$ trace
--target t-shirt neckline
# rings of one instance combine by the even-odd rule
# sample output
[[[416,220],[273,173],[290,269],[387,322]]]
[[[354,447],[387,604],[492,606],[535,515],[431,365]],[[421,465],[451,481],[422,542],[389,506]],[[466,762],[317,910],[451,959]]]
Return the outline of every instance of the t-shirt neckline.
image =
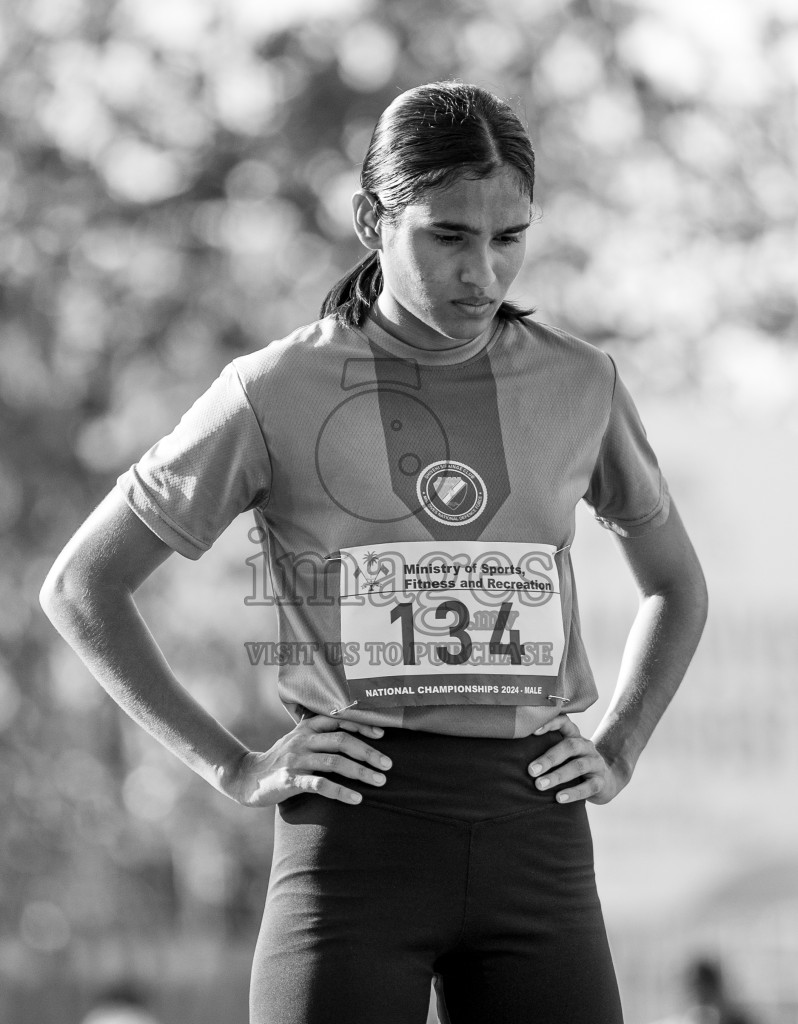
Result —
[[[390,333],[377,323],[370,312],[368,317],[359,329],[366,338],[391,355],[429,365],[453,365],[465,362],[484,351],[494,340],[502,330],[502,321],[496,316],[486,329],[469,342],[446,349],[433,350],[412,345]]]

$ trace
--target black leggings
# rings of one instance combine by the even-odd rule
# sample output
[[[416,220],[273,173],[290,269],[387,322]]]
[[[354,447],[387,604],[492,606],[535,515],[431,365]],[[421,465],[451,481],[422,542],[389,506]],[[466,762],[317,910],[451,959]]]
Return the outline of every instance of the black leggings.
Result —
[[[262,927],[255,952],[251,992],[251,1024],[425,1024],[432,977],[436,978],[441,1020],[460,1024],[622,1024],[619,996],[594,879],[592,845],[584,803],[557,804],[553,792],[539,793],[525,768],[539,753],[561,737],[558,733],[515,740],[460,738],[393,729],[373,744],[394,761],[382,790],[347,782],[365,795],[356,807],[312,795],[298,796],[279,804],[272,872]]]

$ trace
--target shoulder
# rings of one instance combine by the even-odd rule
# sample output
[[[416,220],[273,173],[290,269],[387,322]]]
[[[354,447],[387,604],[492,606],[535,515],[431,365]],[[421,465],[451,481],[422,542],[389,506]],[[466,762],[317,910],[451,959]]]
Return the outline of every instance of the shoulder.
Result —
[[[256,387],[267,379],[300,373],[330,349],[346,348],[357,343],[358,337],[354,330],[341,326],[332,316],[300,327],[284,338],[272,341],[259,350],[234,359],[232,364],[245,388]]]
[[[615,374],[613,361],[608,354],[591,343],[581,339],[557,327],[529,317],[518,320],[506,322],[504,333],[505,342],[513,346],[523,345],[530,351],[534,349],[543,355],[553,359],[591,367],[611,377]]]
[[[547,371],[556,376],[565,384],[589,389],[598,388],[612,396],[617,374],[615,365],[611,357],[602,349],[559,328],[529,317],[518,320],[506,322],[501,336],[500,353],[508,354],[515,365],[527,363],[538,371]]]

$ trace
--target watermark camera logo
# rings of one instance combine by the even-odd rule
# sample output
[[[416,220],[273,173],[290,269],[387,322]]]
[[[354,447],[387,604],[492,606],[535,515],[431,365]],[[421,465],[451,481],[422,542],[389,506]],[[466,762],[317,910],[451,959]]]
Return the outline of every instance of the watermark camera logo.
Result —
[[[343,398],[323,420],[315,445],[315,469],[322,488],[333,503],[353,518],[370,523],[396,523],[418,515],[423,510],[432,520],[448,525],[464,525],[475,520],[486,505],[486,483],[472,467],[452,460],[449,439],[441,419],[420,396],[422,387],[419,366],[415,361],[382,357],[373,359],[346,359],[340,384]],[[369,471],[382,475],[387,468],[392,485],[384,487],[369,486]],[[381,423],[384,429],[364,433],[363,424]],[[352,438],[358,438],[358,451],[352,451]]]
[[[320,485],[333,504],[353,518],[369,524],[393,524],[416,516],[450,528],[472,524],[486,510],[488,494],[485,480],[473,467],[451,458],[449,439],[439,416],[420,398],[421,384],[419,366],[410,359],[346,359],[341,380],[342,399],[323,420],[315,443],[315,470]],[[483,552],[478,566],[451,541],[438,550],[426,551],[420,561],[409,562],[401,550],[388,550],[382,542],[356,559],[352,552],[285,551],[274,547],[267,554],[264,531],[257,526],[248,536],[261,550],[245,560],[252,571],[252,591],[245,599],[245,605],[368,605],[395,609],[398,601],[413,600],[413,625],[417,633],[440,642],[452,633],[441,617],[441,596],[449,595],[448,604],[466,609],[456,598],[466,587],[471,602],[484,606],[470,616],[469,629],[493,631],[500,619],[509,629],[519,612],[510,609],[508,591],[495,582],[508,573],[528,589],[512,591],[512,600],[518,604],[541,605],[553,598],[554,559],[534,550],[513,564],[503,550]],[[280,643],[277,663],[313,658],[312,650],[288,650]],[[363,424],[382,424],[382,430],[363,430]],[[289,645],[317,649],[319,644]]]

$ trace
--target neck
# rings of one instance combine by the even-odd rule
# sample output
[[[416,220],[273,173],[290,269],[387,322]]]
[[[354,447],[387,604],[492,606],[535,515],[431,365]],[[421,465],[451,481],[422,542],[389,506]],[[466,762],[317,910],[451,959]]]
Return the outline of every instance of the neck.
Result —
[[[399,340],[413,347],[430,351],[441,351],[454,350],[470,343],[473,339],[454,339],[440,333],[402,308],[383,291],[371,307],[370,314],[380,328]]]

